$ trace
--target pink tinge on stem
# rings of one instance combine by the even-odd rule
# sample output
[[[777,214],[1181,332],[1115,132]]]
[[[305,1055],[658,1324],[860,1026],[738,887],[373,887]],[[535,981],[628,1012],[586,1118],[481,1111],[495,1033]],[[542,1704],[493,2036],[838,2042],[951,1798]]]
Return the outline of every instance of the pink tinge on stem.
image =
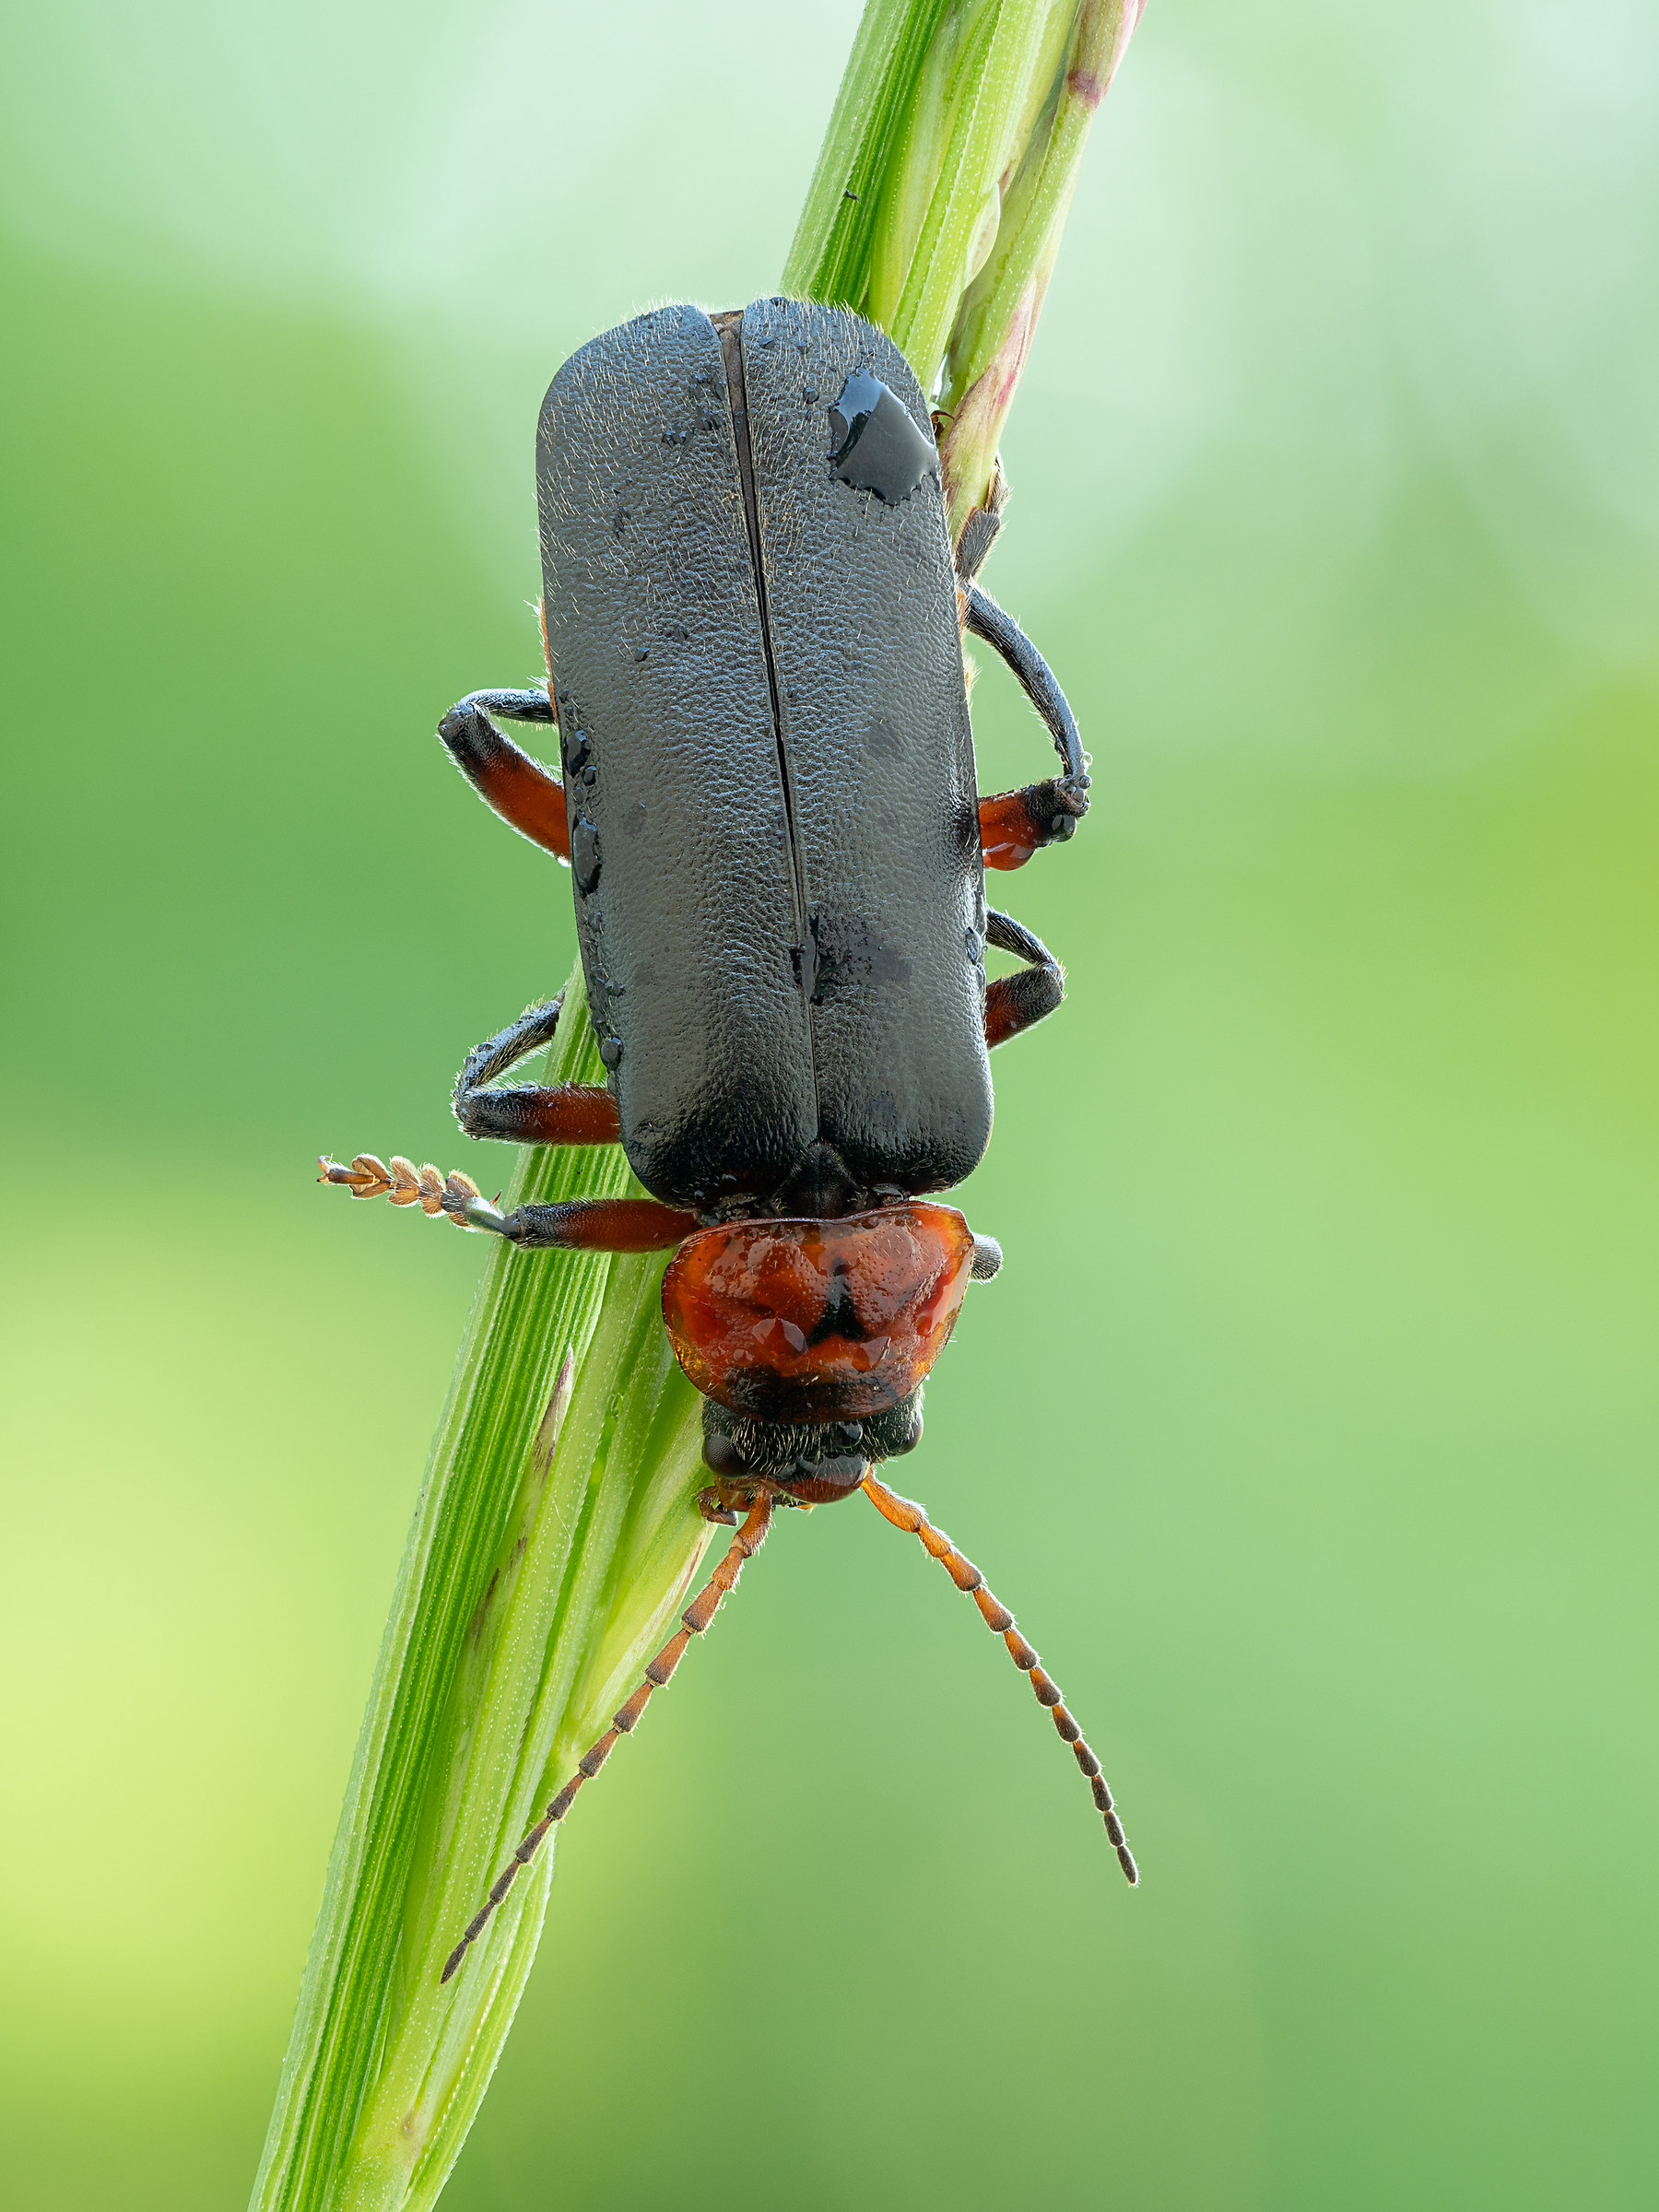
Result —
[[[987,484],[1002,427],[1023,371],[1041,302],[1041,287],[1034,280],[1021,295],[1003,339],[989,363],[960,398],[941,445],[942,472],[951,498],[950,525],[954,538]],[[968,503],[960,515],[954,509],[963,496]]]
[[[1144,0],[1122,0],[1122,12],[1112,47],[1102,69],[1071,69],[1066,77],[1066,93],[1092,112],[1102,100],[1143,11]],[[1102,6],[1112,5],[1112,0],[1089,0],[1080,23],[1077,47],[1086,52],[1090,43],[1088,18],[1099,14]]]
[[[1105,94],[1143,11],[1144,0],[1084,0],[1074,24],[1064,91],[1043,149],[1027,153],[1053,172],[1041,180],[1047,199],[1043,237],[1028,247],[1038,258],[988,362],[955,402],[941,449],[950,527],[955,539],[989,488],[998,440],[1029,353],[1057,253],[1074,172],[1093,114]],[[959,312],[959,332],[971,359],[997,296],[987,277],[991,296],[982,301],[971,287]],[[1019,200],[1018,179],[1004,182],[1003,190]],[[1021,206],[1016,219],[1031,220],[1031,210]]]

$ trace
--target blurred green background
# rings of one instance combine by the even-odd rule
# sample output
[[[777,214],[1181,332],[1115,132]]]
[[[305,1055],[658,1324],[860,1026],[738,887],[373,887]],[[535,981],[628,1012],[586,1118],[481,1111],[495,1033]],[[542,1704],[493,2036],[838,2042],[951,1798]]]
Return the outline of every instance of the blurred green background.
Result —
[[[1101,118],[1006,455],[1017,498],[989,581],[1049,651],[1097,756],[1086,834],[1001,887],[1070,967],[1064,1015],[998,1058],[998,1135],[964,1202],[1009,1254],[937,1371],[913,1488],[1014,1604],[1104,1756],[1147,1878],[1125,1894],[1074,1776],[1012,1669],[935,1568],[861,1505],[782,1528],[729,1616],[570,1830],[524,2013],[445,2204],[464,2212],[547,2206],[1646,2207],[1659,2190],[1653,2116],[1653,915],[1659,571],[1659,25],[1635,2],[1459,4],[1387,24],[1355,0],[1155,0]],[[318,1194],[312,1156],[366,1147],[463,1165],[445,1096],[464,1049],[564,974],[573,942],[568,881],[472,802],[429,735],[453,698],[537,672],[531,432],[550,371],[584,335],[665,296],[737,303],[775,282],[855,20],[854,6],[287,5],[64,3],[13,18],[3,88],[6,704],[4,1713],[5,2201],[18,2208],[235,2206],[251,2184],[398,1550],[481,1255],[477,1242]],[[998,672],[975,695],[986,787],[1043,771],[1041,737]]]

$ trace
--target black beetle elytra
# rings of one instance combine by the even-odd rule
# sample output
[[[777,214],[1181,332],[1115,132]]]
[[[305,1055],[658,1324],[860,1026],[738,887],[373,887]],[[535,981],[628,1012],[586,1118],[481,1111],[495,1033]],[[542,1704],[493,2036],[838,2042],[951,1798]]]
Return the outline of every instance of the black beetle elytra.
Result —
[[[537,1006],[469,1055],[455,1086],[455,1114],[469,1135],[528,1143],[620,1143],[650,1197],[495,1209],[468,1179],[364,1155],[323,1172],[361,1197],[386,1194],[531,1247],[676,1251],[664,1279],[664,1313],[678,1361],[704,1396],[705,1515],[745,1524],[683,1628],[524,1844],[450,1959],[446,1979],[525,1860],[710,1619],[781,1503],[815,1505],[864,1488],[888,1519],[918,1535],[1006,1641],[1078,1759],[1130,1881],[1136,1874],[1099,1765],[1029,1645],[969,1561],[872,1470],[920,1440],[922,1385],[971,1280],[994,1274],[1001,1251],[926,1195],[957,1184],[982,1159],[993,1123],[988,1052],[1059,1006],[1061,968],[1031,933],[985,904],[984,865],[1011,869],[1073,831],[1088,806],[1087,760],[1065,698],[1035,647],[973,580],[997,526],[1000,498],[972,516],[953,559],[929,410],[907,362],[884,334],[848,312],[775,297],[713,318],[686,304],[661,308],[591,340],[558,371],[542,409],[536,452],[547,689],[476,692],[445,715],[440,733],[466,778],[510,825],[571,865],[581,953],[606,1086],[500,1087],[499,1077],[555,1033],[559,1003]],[[1017,792],[978,798],[959,635],[965,627],[1006,658],[1061,755],[1061,774]],[[494,717],[558,724],[562,784],[506,738]],[[1018,956],[1018,972],[987,983],[986,944]]]

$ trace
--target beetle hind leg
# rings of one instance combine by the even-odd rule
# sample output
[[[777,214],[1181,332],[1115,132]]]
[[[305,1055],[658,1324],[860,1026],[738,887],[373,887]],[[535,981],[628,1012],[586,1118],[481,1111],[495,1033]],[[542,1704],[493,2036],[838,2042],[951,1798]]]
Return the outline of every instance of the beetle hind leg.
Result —
[[[1064,972],[1057,959],[1033,933],[1008,915],[993,909],[987,914],[986,943],[1018,956],[1026,965],[1013,974],[996,979],[987,986],[983,1018],[986,1045],[992,1049],[1028,1029],[1055,1010],[1064,998]]]
[[[972,580],[971,571],[958,572],[959,607],[964,629],[994,648],[1018,681],[1048,731],[1064,765],[1062,774],[1014,790],[980,798],[979,814],[982,850],[986,866],[1007,871],[1023,865],[1036,851],[1070,838],[1089,806],[1088,760],[1069,702],[1042,654],[1016,621]]]
[[[974,582],[959,581],[959,602],[965,629],[994,648],[1023,688],[1050,735],[1065,768],[1063,782],[1080,795],[1088,788],[1088,765],[1076,719],[1060,684],[1037,647],[1014,618]]]

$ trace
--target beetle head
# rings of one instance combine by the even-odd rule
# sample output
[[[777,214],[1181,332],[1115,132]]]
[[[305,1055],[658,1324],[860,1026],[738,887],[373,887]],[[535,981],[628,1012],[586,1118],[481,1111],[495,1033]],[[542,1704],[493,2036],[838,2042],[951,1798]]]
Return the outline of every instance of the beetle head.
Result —
[[[704,1399],[704,1463],[722,1483],[740,1491],[747,1481],[775,1487],[803,1504],[828,1502],[851,1494],[871,1465],[912,1451],[923,1434],[923,1388],[920,1384],[896,1404],[865,1419],[801,1424],[757,1419],[735,1414],[711,1399]]]

